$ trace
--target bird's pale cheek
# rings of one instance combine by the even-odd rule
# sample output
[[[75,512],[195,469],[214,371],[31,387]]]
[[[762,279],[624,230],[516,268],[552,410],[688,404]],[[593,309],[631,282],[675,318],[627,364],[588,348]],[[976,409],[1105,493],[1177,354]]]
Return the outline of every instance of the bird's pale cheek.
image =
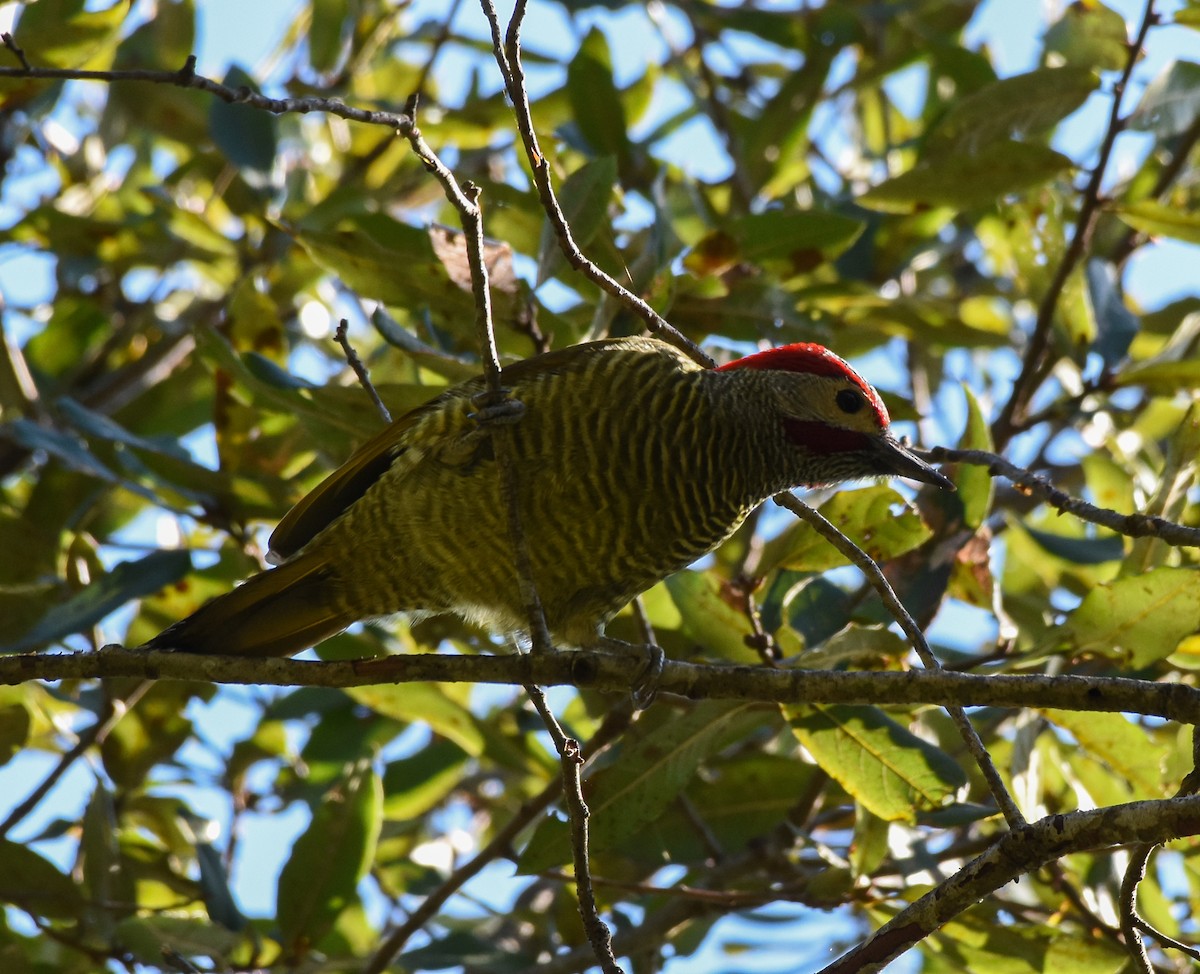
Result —
[[[812,454],[826,455],[865,451],[869,445],[869,437],[865,434],[857,431],[836,427],[820,421],[784,418],[782,422],[788,441]]]

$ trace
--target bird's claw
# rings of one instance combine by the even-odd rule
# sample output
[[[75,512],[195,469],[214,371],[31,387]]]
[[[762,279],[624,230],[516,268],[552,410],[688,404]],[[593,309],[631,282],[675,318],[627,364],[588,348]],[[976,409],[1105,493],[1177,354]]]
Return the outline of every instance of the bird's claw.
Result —
[[[646,656],[631,686],[631,698],[636,710],[645,710],[655,701],[659,688],[659,682],[665,667],[665,653],[657,644],[645,644]]]
[[[526,410],[524,403],[510,396],[510,390],[503,388],[495,392],[486,391],[473,397],[471,401],[477,411],[470,414],[470,418],[480,425],[496,424],[507,425],[519,422]]]

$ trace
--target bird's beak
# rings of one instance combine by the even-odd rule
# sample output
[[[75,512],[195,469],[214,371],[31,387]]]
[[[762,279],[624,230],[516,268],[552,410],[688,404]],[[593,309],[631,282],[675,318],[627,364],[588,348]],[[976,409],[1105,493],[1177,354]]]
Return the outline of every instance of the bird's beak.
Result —
[[[896,440],[889,436],[874,440],[876,458],[880,465],[881,472],[933,485],[953,492],[956,488],[950,479],[916,456]]]

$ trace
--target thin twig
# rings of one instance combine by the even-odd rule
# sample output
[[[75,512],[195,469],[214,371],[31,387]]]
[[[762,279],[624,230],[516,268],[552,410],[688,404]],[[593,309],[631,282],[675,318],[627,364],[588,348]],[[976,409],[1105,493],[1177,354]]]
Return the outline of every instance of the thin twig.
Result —
[[[348,319],[342,318],[335,332],[335,340],[341,347],[349,365],[370,397],[380,415],[386,423],[392,423],[392,418],[390,412],[384,404],[370,378],[367,370],[348,340]]]
[[[1146,842],[1137,846],[1130,850],[1130,861],[1122,880],[1119,903],[1121,927],[1133,966],[1138,974],[1154,974],[1153,966],[1150,961],[1142,935],[1142,931],[1137,922],[1139,918],[1136,908],[1137,890],[1145,876],[1147,864],[1155,846]]]
[[[1200,547],[1200,529],[1182,525],[1160,517],[1135,514],[1124,515],[1108,509],[1100,508],[1055,488],[1043,477],[1025,468],[1015,465],[996,454],[980,450],[965,450],[936,447],[921,454],[933,463],[956,462],[986,467],[991,475],[1004,477],[1020,488],[1040,498],[1062,512],[1130,537],[1152,537],[1177,546]]]
[[[411,913],[405,922],[384,937],[380,946],[364,968],[364,974],[381,974],[411,938],[425,926],[454,894],[492,862],[512,855],[512,844],[522,832],[557,800],[562,792],[563,782],[560,776],[547,783],[540,793],[527,801],[476,855],[456,868],[437,889],[428,895],[418,908]],[[584,748],[583,755],[585,762],[592,759],[623,733],[632,716],[632,706],[627,700],[610,712]]]
[[[0,37],[2,39],[4,47],[11,51],[17,58],[25,71],[33,71],[32,66],[28,60],[25,52],[16,42],[10,33],[4,32]]]
[[[1109,119],[1096,164],[1084,191],[1071,239],[1039,304],[1034,327],[1024,354],[1022,367],[1007,401],[992,428],[993,441],[1002,448],[1012,436],[1022,413],[1046,372],[1045,358],[1062,291],[1085,252],[1099,211],[1101,185],[1117,136],[1123,129],[1120,104],[1150,28],[1157,19],[1154,9],[1154,0],[1147,0],[1142,20],[1135,40],[1129,47],[1128,58],[1120,77],[1114,85]]]
[[[513,424],[520,422],[526,407],[503,386],[503,377],[494,332],[488,270],[484,254],[484,235],[480,188],[470,181],[459,187],[454,176],[425,145],[418,149],[419,131],[415,124],[417,99],[413,97],[408,106],[415,123],[407,137],[442,183],[448,198],[460,214],[475,304],[477,332],[487,390],[475,398],[480,422],[485,423],[493,442],[501,485],[501,500],[506,510],[515,572],[535,654],[550,655],[553,644],[534,579],[530,552],[521,517],[521,487],[516,455]],[[565,736],[537,686],[529,683],[526,690],[550,732],[560,756],[578,879],[578,897],[582,922],[605,974],[623,974],[613,958],[610,933],[599,916],[589,878],[588,847],[588,810],[583,798],[580,767],[582,759],[578,742]]]
[[[589,835],[588,824],[590,812],[582,793],[582,779],[581,772],[584,759],[578,742],[566,735],[550,709],[540,688],[527,685],[526,691],[550,733],[560,759],[564,794],[568,811],[575,876],[575,883],[583,925],[594,954],[605,974],[625,974],[613,955],[611,931],[600,918],[590,871]]]
[[[110,699],[106,705],[106,713],[79,734],[75,744],[62,754],[55,766],[32,792],[12,810],[0,827],[1,840],[34,809],[61,778],[64,773],[90,748],[102,744],[119,722],[137,703],[152,686],[152,681],[146,680],[139,684],[124,698]]]
[[[526,0],[517,0],[506,34],[502,38],[499,18],[493,0],[481,0],[481,5],[490,25],[494,52],[511,103],[538,195],[564,255],[571,266],[606,292],[621,301],[644,320],[649,330],[675,345],[704,367],[713,367],[714,361],[693,342],[673,327],[645,302],[599,268],[582,253],[574,238],[553,188],[549,162],[540,147],[533,123],[520,55],[520,32],[527,5]]]
[[[941,670],[941,665],[932,652],[921,629],[902,604],[880,569],[872,559],[822,515],[802,502],[792,494],[787,492],[775,495],[774,500],[803,519],[862,571],[892,615],[901,626],[924,666],[930,670]],[[1025,827],[1025,819],[1013,800],[978,734],[973,727],[962,706],[949,704],[946,709],[984,776],[990,790],[1010,829]]]
[[[335,98],[310,97],[281,99],[269,98],[246,87],[232,88],[195,73],[196,57],[190,54],[183,67],[177,71],[137,69],[119,70],[95,70],[33,67],[27,65],[20,68],[0,68],[0,77],[57,80],[92,80],[110,83],[129,81],[168,84],[205,91],[228,103],[249,105],[275,114],[323,112],[361,123],[389,127],[406,136],[414,123],[410,116],[400,113],[369,110],[349,106]]]

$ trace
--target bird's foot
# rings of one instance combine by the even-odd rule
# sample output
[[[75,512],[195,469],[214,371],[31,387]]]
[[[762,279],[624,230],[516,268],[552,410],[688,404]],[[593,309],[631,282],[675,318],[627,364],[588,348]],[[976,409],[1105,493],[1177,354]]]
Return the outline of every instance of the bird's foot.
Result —
[[[641,710],[648,708],[656,698],[659,688],[659,682],[665,666],[666,657],[661,647],[653,643],[633,644],[605,636],[600,640],[600,648],[626,656],[643,656],[631,682],[631,698],[636,709]]]
[[[472,397],[471,403],[477,410],[469,416],[481,426],[492,424],[510,425],[520,421],[526,410],[524,403],[512,397],[510,389],[502,388],[495,392],[487,391]]]

